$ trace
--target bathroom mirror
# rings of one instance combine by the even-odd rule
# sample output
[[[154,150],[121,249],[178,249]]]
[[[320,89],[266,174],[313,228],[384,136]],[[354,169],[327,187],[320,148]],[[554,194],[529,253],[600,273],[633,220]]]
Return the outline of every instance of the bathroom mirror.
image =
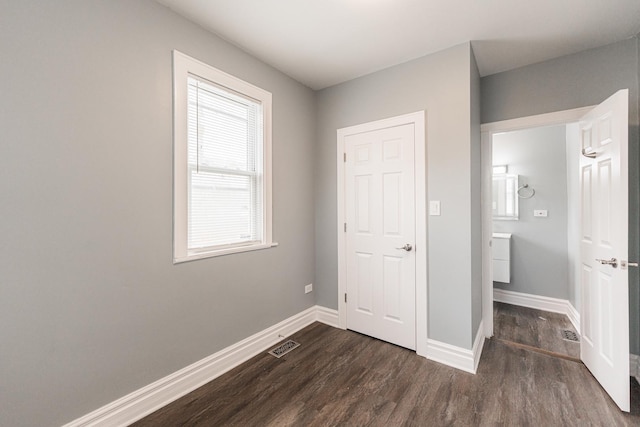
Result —
[[[493,174],[493,188],[492,190],[493,196],[492,206],[493,220],[518,220],[518,198],[517,194],[518,184],[518,175],[514,174]]]

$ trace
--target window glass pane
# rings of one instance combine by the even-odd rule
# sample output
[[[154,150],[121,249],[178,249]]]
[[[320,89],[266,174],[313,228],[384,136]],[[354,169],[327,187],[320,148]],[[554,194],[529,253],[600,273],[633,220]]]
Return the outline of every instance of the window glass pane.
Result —
[[[188,249],[195,250],[215,246],[261,241],[262,237],[262,176],[261,150],[262,138],[262,105],[255,101],[193,78],[188,78],[188,158],[189,178],[188,211]]]
[[[193,165],[214,167],[235,170],[256,171],[259,166],[256,155],[258,144],[262,144],[262,107],[260,103],[195,79],[189,78],[189,111],[188,115],[189,137],[189,163]]]
[[[254,202],[256,190],[256,178],[248,176],[228,175],[191,171],[191,184],[189,214],[188,245],[190,249],[202,248],[211,246],[254,241],[258,230],[256,221],[257,217],[254,206]]]

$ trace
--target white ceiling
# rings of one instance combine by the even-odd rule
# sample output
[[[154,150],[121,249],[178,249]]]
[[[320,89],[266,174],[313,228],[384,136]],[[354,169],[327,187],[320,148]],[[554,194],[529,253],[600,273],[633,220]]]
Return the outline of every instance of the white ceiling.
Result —
[[[640,32],[640,0],[156,0],[315,90],[320,89],[471,40],[480,72],[483,76],[626,39]]]

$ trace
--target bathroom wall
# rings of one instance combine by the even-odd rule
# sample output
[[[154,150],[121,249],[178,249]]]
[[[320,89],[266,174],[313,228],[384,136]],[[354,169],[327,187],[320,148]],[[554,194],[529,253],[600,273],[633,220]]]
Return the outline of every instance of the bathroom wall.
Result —
[[[517,292],[563,299],[569,299],[572,293],[569,279],[567,229],[567,187],[566,134],[565,125],[524,130],[494,135],[493,142],[493,165],[508,165],[508,173],[519,175],[520,185],[527,184],[535,190],[535,195],[529,199],[519,198],[519,220],[493,220],[493,232],[512,232],[511,249],[511,282],[507,284],[494,282],[494,287]],[[534,209],[544,209],[548,211],[548,218],[533,217]]]

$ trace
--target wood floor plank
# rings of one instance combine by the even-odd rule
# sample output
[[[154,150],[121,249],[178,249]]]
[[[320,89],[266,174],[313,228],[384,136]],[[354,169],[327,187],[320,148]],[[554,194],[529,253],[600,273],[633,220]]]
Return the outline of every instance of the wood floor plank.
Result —
[[[498,302],[494,302],[494,333],[496,338],[523,344],[579,359],[580,353],[580,343],[564,340],[561,336],[561,330],[566,329],[578,334],[566,315]]]
[[[134,424],[138,427],[151,426],[408,426],[633,426],[640,425],[639,385],[631,388],[634,397],[632,414],[625,414],[620,411],[582,364],[506,345],[494,339],[486,341],[477,374],[473,375],[417,356],[414,352],[349,331],[340,330],[316,322],[292,336],[301,346],[279,359],[265,353],[257,356],[220,377]]]

